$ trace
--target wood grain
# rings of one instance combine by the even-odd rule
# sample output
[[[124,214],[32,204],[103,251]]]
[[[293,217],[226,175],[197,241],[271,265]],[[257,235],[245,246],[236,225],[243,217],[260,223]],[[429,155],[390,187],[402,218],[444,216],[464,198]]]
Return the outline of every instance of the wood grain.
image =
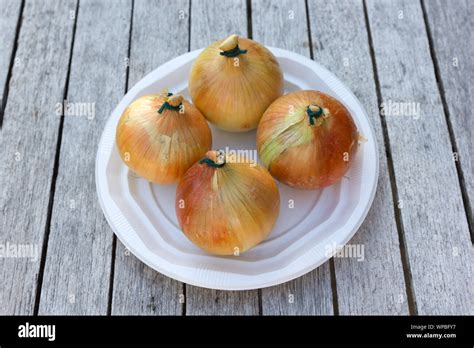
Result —
[[[280,285],[262,289],[262,311],[263,315],[334,315],[333,300],[331,290],[331,272],[328,262],[313,271],[292,281],[284,283]]]
[[[379,152],[380,168],[377,192],[367,218],[357,233],[348,244],[363,247],[363,259],[354,258],[335,258],[335,265],[339,312],[341,315],[390,314],[408,314],[408,305],[395,216],[382,128],[378,109],[378,105],[363,5],[362,1],[358,0],[331,1],[311,0],[308,4],[314,55],[314,59],[324,65],[339,77],[356,95],[365,107],[374,128]]]
[[[25,258],[0,258],[0,271],[1,275],[0,290],[0,314],[33,314],[34,308],[37,280],[48,212],[48,208],[60,117],[55,114],[55,104],[63,99],[74,21],[69,18],[70,11],[75,9],[76,1],[26,1],[23,14],[23,23],[19,37],[16,55],[17,61],[13,68],[8,101],[6,107],[0,141],[0,153],[2,160],[0,166],[0,217],[1,243],[27,244],[33,247],[37,254],[36,260]]]
[[[8,75],[12,61],[12,55],[16,37],[17,29],[20,20],[21,4],[22,0],[0,0],[0,109],[0,115],[3,113],[5,92],[6,92]],[[1,126],[1,119],[0,124]]]
[[[415,108],[419,104],[419,113],[397,115],[396,108],[386,108],[385,117],[390,144],[402,223],[416,307],[419,314],[473,314],[474,308],[472,293],[473,283],[472,279],[473,249],[471,243],[445,117],[437,85],[420,3],[409,1],[370,1],[367,7],[382,98],[385,103],[414,103]]]
[[[247,13],[246,2],[242,0],[223,1],[215,0],[210,1],[192,1],[191,16],[191,39],[190,44],[192,50],[205,47],[216,40],[224,38],[231,34],[235,34],[247,37]],[[186,296],[187,300],[186,311],[186,315],[258,315],[259,311],[259,306],[258,291],[226,291],[212,290],[186,285]]]
[[[472,116],[474,107],[473,95],[474,75],[474,63],[472,58],[474,54],[473,44],[467,44],[474,41],[474,26],[473,22],[474,8],[472,1],[462,0],[451,1],[448,6],[445,2],[437,0],[423,1],[425,8],[433,46],[437,71],[441,79],[441,87],[445,99],[454,137],[455,147],[454,151],[458,152],[462,184],[465,188],[467,195],[465,205],[471,227],[471,239],[473,234],[474,184],[474,160],[472,154],[474,147],[474,120]]]
[[[205,289],[203,288],[186,285],[187,289],[186,298],[187,298],[186,315],[259,315],[259,300],[257,291],[226,291]]]
[[[76,315],[107,314],[109,284],[110,278],[113,233],[108,226],[95,194],[95,161],[99,139],[107,119],[115,106],[121,98],[125,87],[126,65],[124,60],[127,55],[131,0],[112,1],[80,0],[67,99],[68,103],[87,103],[90,112],[76,113],[64,116],[64,122],[50,232],[39,311],[40,314],[72,314]]]
[[[228,1],[210,0],[205,1],[193,1],[191,9],[191,50],[203,48],[215,41],[225,38],[232,34],[236,34],[240,36],[247,37],[247,8],[245,0],[232,0]]]
[[[189,1],[185,0],[175,1],[135,1],[134,6],[130,58],[129,81],[128,86],[131,87],[147,74],[162,64],[175,57],[187,52],[189,35]],[[150,268],[134,257],[121,243],[117,241],[113,290],[112,314],[123,315],[178,315],[182,313],[183,309],[183,284],[161,274]]]
[[[310,57],[308,27],[305,4],[304,0],[296,1],[284,0],[286,1],[252,1],[252,26],[254,39],[266,45],[283,48]],[[328,261],[317,269],[293,281],[278,286],[262,289],[262,311],[264,315],[295,314],[333,314],[333,297],[331,287],[331,275]]]

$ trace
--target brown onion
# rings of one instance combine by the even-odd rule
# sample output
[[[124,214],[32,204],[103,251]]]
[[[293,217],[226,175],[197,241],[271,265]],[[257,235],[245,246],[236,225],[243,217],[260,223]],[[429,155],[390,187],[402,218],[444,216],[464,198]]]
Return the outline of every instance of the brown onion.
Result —
[[[212,141],[210,129],[205,119],[196,107],[179,96],[168,93],[163,94],[145,95],[132,102],[123,113],[118,124],[116,134],[116,141],[119,152],[126,165],[135,173],[151,182],[165,184],[178,181],[190,166],[202,157],[210,149]]]
[[[336,99],[322,92],[310,90],[294,92],[281,97],[271,104],[262,117],[257,132],[257,146],[260,158],[272,175],[280,181],[290,186],[305,189],[314,189],[326,187],[339,181],[349,168],[354,158],[357,147],[358,133],[354,122],[348,110]]]
[[[279,214],[279,193],[275,182],[267,170],[257,164],[245,161],[239,162],[232,162],[220,159],[216,151],[209,151],[203,159],[194,165],[188,170],[179,184],[176,195],[176,211],[179,223],[186,236],[196,245],[209,253],[221,255],[237,255],[255,246],[268,236]]]
[[[266,108],[277,98],[283,94],[283,77],[282,72],[276,59],[272,53],[262,45],[252,40],[232,35],[225,40],[218,41],[205,48],[193,64],[189,79],[189,91],[194,103],[207,119],[218,127],[228,131],[239,132],[255,129]]]

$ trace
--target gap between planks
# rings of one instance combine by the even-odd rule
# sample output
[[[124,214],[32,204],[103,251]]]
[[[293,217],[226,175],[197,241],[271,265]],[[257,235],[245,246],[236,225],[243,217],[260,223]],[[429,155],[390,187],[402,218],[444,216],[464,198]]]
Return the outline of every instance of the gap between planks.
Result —
[[[63,129],[65,114],[64,116],[64,109],[60,117],[58,135],[55,154],[53,172],[50,191],[45,228],[44,239],[42,247],[41,257],[36,290],[34,309],[33,313],[36,317],[38,315],[42,289],[44,272],[45,268],[47,253],[49,239],[51,227],[51,223],[54,200],[58,171]],[[77,0],[75,11],[75,15],[72,33],[71,43],[68,63],[68,67],[63,96],[63,100],[67,100],[70,75],[73,52],[75,39],[79,6],[79,0]]]
[[[430,55],[433,62],[435,76],[444,112],[453,154],[459,154],[458,148],[454,134],[453,127],[445,93],[445,90],[440,71],[438,59],[436,53],[431,29],[425,5],[423,0],[420,0],[421,8],[426,29],[430,52]],[[464,208],[468,224],[468,227],[471,239],[471,243],[474,244],[473,218],[472,213],[472,209],[466,188],[464,176],[460,157],[455,161],[455,165],[459,182],[462,198]]]
[[[2,129],[4,114],[9,93],[9,87],[13,69],[13,66],[15,61],[18,44],[19,36],[22,25],[23,19],[23,13],[25,2],[25,0],[22,0],[20,6],[19,15],[15,31],[15,35],[14,42],[7,75],[3,92],[2,101],[2,105],[0,105],[0,130]]]
[[[188,15],[188,52],[192,51],[191,50],[191,32],[192,34],[191,27],[191,23],[192,25],[191,19],[192,11],[192,0],[189,0]],[[182,285],[182,293],[184,298],[184,302],[182,304],[182,310],[181,315],[186,317],[187,313],[187,300],[186,296],[187,290],[187,284],[183,282]]]
[[[252,0],[246,0],[247,25],[247,37],[251,39],[253,39],[253,35],[252,16]],[[258,303],[258,315],[261,316],[263,315],[263,302],[262,289],[258,289],[257,291]]]
[[[247,34],[248,38],[252,39],[253,37],[252,17],[252,0],[246,0],[247,19]]]
[[[111,316],[112,312],[113,298],[113,294],[115,271],[115,264],[117,244],[117,236],[113,232],[112,241],[111,264],[109,286],[108,299],[107,312],[107,316]],[[133,28],[133,20],[135,0],[131,0],[131,4],[130,23],[127,54],[128,63],[126,69],[124,95],[128,92],[129,84],[130,65],[132,32]]]
[[[334,316],[339,316],[339,307],[337,290],[336,273],[335,266],[333,257],[327,261],[329,264],[329,272],[331,288],[332,297],[333,313]],[[312,39],[311,24],[309,10],[308,0],[304,0],[305,8],[307,29],[309,48],[310,59],[314,61],[314,52]]]
[[[404,233],[404,229],[401,214],[398,208],[399,196],[395,176],[394,166],[390,148],[390,141],[386,121],[384,117],[380,117],[383,132],[384,144],[387,159],[387,163],[393,200],[394,212],[399,240],[401,259],[405,281],[406,291],[409,313],[411,315],[417,315],[417,307],[414,295],[412,277],[408,255],[406,248],[406,243]],[[379,78],[370,24],[367,7],[366,0],[363,0],[364,19],[366,24],[366,28],[368,36],[368,41],[375,85],[379,112],[379,116],[381,115],[380,110],[382,103],[382,98]]]

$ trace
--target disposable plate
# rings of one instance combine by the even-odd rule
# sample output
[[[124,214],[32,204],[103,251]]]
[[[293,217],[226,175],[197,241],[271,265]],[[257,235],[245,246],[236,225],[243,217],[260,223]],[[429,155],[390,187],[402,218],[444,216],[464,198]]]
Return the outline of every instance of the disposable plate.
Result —
[[[140,260],[160,273],[186,283],[207,288],[237,290],[262,288],[285,282],[300,276],[316,268],[325,262],[341,247],[346,244],[358,229],[366,216],[375,195],[378,175],[378,155],[375,136],[366,112],[361,104],[347,86],[321,65],[300,55],[281,49],[269,47],[278,60],[284,73],[285,93],[301,89],[316,89],[332,95],[341,101],[351,113],[360,132],[368,141],[361,143],[352,167],[340,183],[321,190],[306,191],[293,189],[278,182],[281,199],[280,215],[270,236],[263,242],[249,251],[236,256],[222,257],[209,255],[192,244],[180,230],[175,213],[175,197],[176,185],[164,186],[150,183],[130,172],[120,158],[115,142],[116,125],[124,109],[135,99],[145,94],[157,93],[164,87],[175,93],[181,93],[190,100],[187,88],[188,75],[193,62],[201,50],[193,51],[173,59],[147,75],[128,92],[112,113],[106,124],[98,149],[96,164],[96,180],[98,196],[107,221],[121,242]],[[252,150],[256,148],[254,131],[246,133],[230,133],[212,127],[213,149]]]

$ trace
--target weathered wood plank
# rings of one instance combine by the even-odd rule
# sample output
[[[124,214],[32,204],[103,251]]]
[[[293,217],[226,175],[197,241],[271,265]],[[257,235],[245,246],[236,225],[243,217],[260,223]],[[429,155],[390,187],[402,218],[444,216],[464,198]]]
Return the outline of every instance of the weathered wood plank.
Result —
[[[468,215],[472,233],[474,201],[474,160],[472,154],[474,147],[474,119],[471,114],[474,107],[473,92],[474,78],[474,64],[473,60],[474,50],[472,43],[474,39],[474,23],[472,19],[474,15],[474,8],[472,1],[462,0],[452,1],[448,3],[437,0],[423,1],[425,8],[434,48],[438,72],[440,76],[445,99],[459,157],[460,168],[464,186],[467,194],[466,210]]]
[[[83,111],[75,109],[72,114],[65,114],[60,156],[49,238],[39,310],[39,314],[68,314],[83,315],[107,313],[112,251],[112,233],[103,215],[95,193],[96,188],[94,177],[97,146],[104,125],[111,111],[122,96],[125,87],[126,69],[124,58],[127,54],[131,4],[130,0],[112,1],[80,0],[79,7],[68,90],[67,101],[72,106],[84,105]]]
[[[290,50],[309,57],[310,55],[308,27],[305,4],[304,0],[294,1],[265,1],[252,1],[252,26],[254,39],[264,44]],[[289,314],[334,314],[329,261],[315,270],[293,281],[278,286],[262,289],[262,313],[268,315]]]
[[[339,313],[343,315],[384,314],[408,314],[408,305],[395,216],[382,128],[380,119],[375,85],[363,5],[361,0],[330,1],[310,0],[308,4],[313,46],[314,59],[328,68],[346,83],[365,106],[375,130],[377,143],[379,148],[380,170],[377,192],[371,209],[363,225],[348,244],[363,247],[362,259],[354,258],[335,258],[335,267]]]
[[[473,251],[471,243],[445,117],[437,86],[420,2],[406,1],[376,1],[368,0],[367,7],[382,98],[385,103],[384,112],[391,149],[402,222],[416,305],[418,314],[472,314],[474,310],[472,293],[473,283],[472,271]],[[398,116],[400,103],[411,103],[413,110],[407,109]]]
[[[172,1],[161,1],[135,1],[133,17],[129,75],[129,84],[130,88],[148,73],[167,61],[188,51],[189,29],[189,0]],[[117,242],[112,309],[112,314],[149,315],[159,314],[178,315],[182,313],[182,305],[183,284],[158,273],[135,258],[118,240]]]
[[[186,310],[186,315],[259,315],[259,304],[258,291],[226,291],[205,289],[203,288],[186,285],[186,297],[187,301]]]
[[[292,281],[276,286],[262,289],[262,309],[263,315],[330,315],[334,314],[332,293],[331,292],[331,273],[328,261],[322,266],[307,274]]]
[[[210,1],[192,1],[191,18],[191,50],[205,47],[215,41],[234,33],[245,37],[248,35],[247,30],[247,14],[246,1],[242,0],[225,1],[214,0]],[[186,311],[186,315],[257,315],[259,312],[259,306],[258,291],[220,291],[212,290],[186,285],[186,296],[187,300]]]
[[[191,34],[190,49],[193,50],[206,47],[213,42],[222,39],[231,34],[247,37],[247,8],[245,0],[232,0],[228,1],[210,0],[205,1],[193,1],[191,11]]]
[[[14,245],[27,244],[35,250],[36,260],[25,258],[0,258],[0,304],[0,314],[32,314],[34,310],[35,296],[42,248],[48,212],[48,206],[60,118],[55,113],[55,104],[63,99],[74,21],[69,18],[70,11],[75,9],[76,1],[26,1],[23,13],[23,21],[16,54],[17,62],[13,67],[8,102],[6,106],[0,141],[0,153],[2,160],[0,166],[0,217],[1,243]]]
[[[22,0],[0,0],[0,109],[0,116],[3,112],[4,104],[6,100],[4,101],[8,74],[12,61],[12,57],[16,36],[18,24],[20,20],[21,4]]]

